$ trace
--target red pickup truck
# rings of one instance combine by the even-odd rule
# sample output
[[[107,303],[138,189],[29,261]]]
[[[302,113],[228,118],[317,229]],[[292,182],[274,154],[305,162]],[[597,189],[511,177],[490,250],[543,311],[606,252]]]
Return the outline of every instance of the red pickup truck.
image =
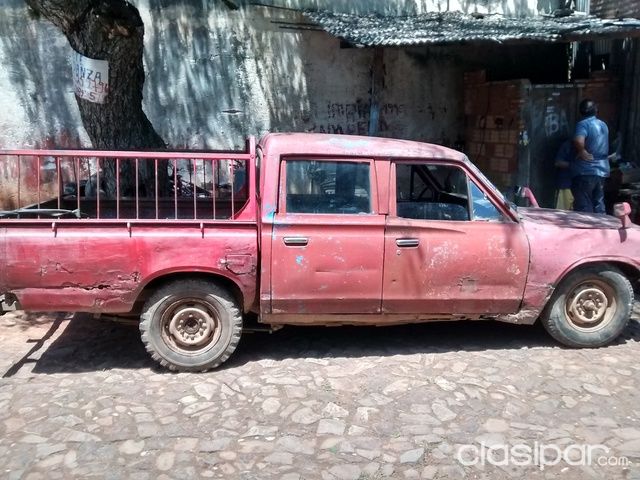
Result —
[[[462,153],[435,145],[390,139],[313,134],[268,134],[256,147],[251,139],[245,152],[0,151],[0,162],[17,176],[17,205],[0,213],[0,313],[15,309],[139,315],[142,340],[154,359],[173,370],[200,371],[220,366],[236,348],[248,315],[267,325],[386,325],[413,322],[490,319],[528,325],[539,319],[554,338],[571,347],[598,347],[613,341],[627,325],[640,272],[640,228],[628,222],[628,204],[616,205],[617,217],[512,206]],[[155,185],[141,185],[141,171],[155,172]],[[139,181],[124,180],[125,171]],[[112,184],[104,185],[110,170]]]

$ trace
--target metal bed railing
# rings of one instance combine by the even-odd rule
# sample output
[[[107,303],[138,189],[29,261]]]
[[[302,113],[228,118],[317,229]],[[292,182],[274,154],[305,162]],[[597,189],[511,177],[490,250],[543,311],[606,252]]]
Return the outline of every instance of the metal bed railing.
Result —
[[[0,219],[87,219],[134,220],[255,220],[255,193],[256,175],[254,138],[249,138],[245,152],[102,151],[92,150],[0,150]]]

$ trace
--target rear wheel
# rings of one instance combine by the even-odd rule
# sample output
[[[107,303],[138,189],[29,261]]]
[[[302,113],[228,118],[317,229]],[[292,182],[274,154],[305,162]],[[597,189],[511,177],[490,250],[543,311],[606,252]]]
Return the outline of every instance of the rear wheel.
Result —
[[[607,266],[595,266],[579,269],[569,274],[560,284],[542,315],[542,322],[547,331],[559,342],[572,347],[597,347],[605,345],[616,339],[626,327],[631,316],[633,297],[633,289],[628,279],[617,269]]]
[[[229,292],[214,283],[201,280],[186,280],[168,284],[156,291],[145,303],[141,317],[140,327],[142,339],[146,349],[157,362],[171,370],[182,371],[204,371],[218,366],[227,360],[238,344],[242,328],[242,316],[235,300]]]

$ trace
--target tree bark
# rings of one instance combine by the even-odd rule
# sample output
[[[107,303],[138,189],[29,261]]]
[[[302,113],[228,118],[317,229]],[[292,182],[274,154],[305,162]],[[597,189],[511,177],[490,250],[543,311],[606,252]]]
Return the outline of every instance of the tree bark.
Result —
[[[143,47],[144,25],[137,9],[124,0],[24,0],[31,8],[59,28],[68,40],[72,48],[83,56],[109,62],[109,90],[104,103],[96,103],[76,97],[82,121],[94,148],[103,150],[150,149],[165,149],[166,145],[154,128],[142,109],[143,89],[145,77],[143,62]],[[120,195],[132,195],[135,191],[135,169],[133,161],[122,161],[120,172]],[[102,187],[109,197],[116,197],[116,166],[114,160],[103,160],[101,178]],[[139,182],[141,194],[154,195],[154,166],[147,161],[139,161]],[[168,189],[167,161],[159,162],[158,175],[159,194],[164,194]]]

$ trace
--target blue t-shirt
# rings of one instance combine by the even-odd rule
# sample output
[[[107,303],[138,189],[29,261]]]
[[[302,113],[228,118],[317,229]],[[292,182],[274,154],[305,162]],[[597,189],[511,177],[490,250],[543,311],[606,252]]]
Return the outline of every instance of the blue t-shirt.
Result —
[[[571,171],[574,176],[585,175],[594,175],[604,177],[609,177],[610,169],[608,160],[609,146],[609,132],[606,123],[600,120],[594,116],[590,116],[577,123],[574,137],[584,137],[586,151],[595,157],[592,161],[587,161],[579,159],[572,163]]]
[[[556,155],[555,161],[562,161],[571,164],[566,168],[556,167],[556,189],[567,189],[571,188],[572,178],[571,165],[576,161],[576,151],[571,141],[569,140],[563,142]]]

